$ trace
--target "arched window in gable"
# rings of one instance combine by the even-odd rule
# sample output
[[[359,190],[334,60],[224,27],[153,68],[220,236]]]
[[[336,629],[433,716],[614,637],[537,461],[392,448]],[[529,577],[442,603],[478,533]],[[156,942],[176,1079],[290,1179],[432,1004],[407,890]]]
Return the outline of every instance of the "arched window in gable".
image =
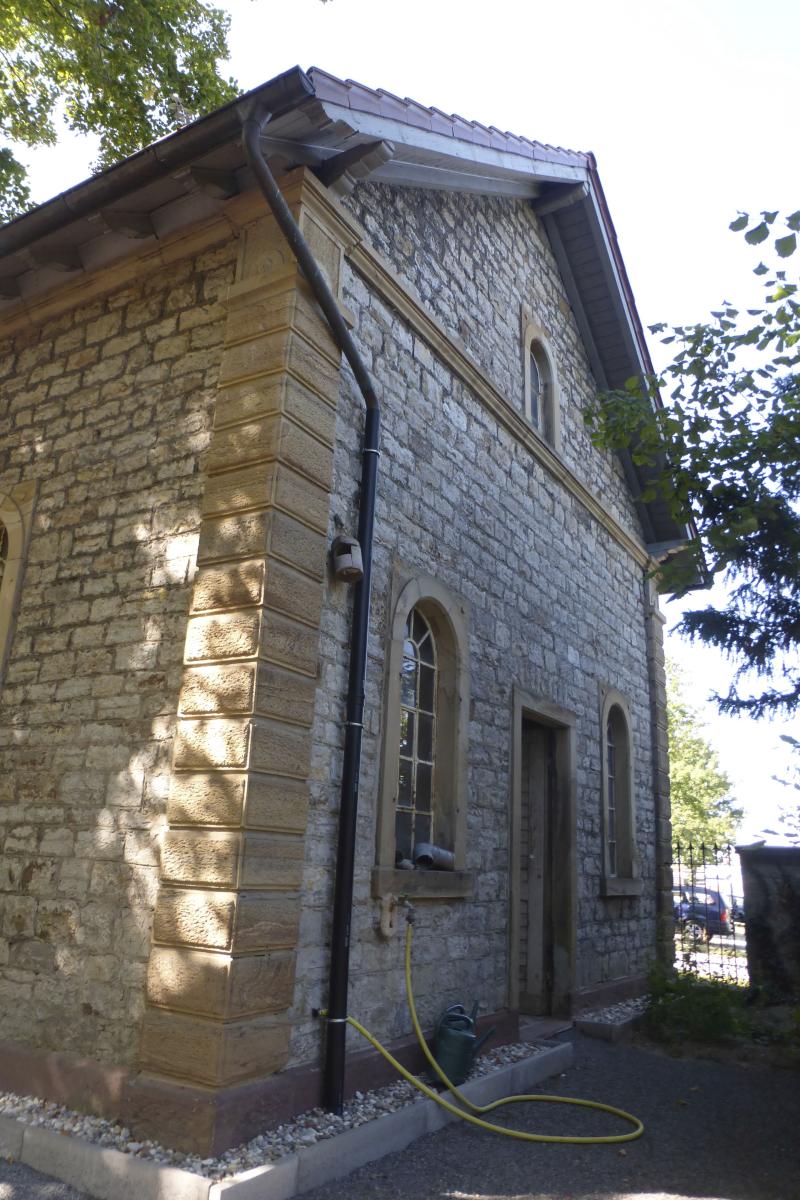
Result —
[[[541,437],[557,450],[560,440],[558,390],[553,358],[542,330],[535,324],[530,322],[525,325],[523,340],[524,362],[524,409],[526,418]]]

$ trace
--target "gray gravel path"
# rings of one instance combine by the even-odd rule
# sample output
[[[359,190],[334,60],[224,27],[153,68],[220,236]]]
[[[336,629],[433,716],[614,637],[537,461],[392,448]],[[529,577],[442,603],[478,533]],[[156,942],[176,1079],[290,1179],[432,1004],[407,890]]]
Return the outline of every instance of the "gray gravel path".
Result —
[[[637,1114],[647,1127],[641,1140],[621,1146],[533,1145],[497,1138],[466,1126],[452,1126],[308,1195],[307,1200],[756,1200],[800,1200],[800,1077],[794,1072],[693,1060],[678,1060],[640,1046],[612,1046],[571,1033],[576,1049],[576,1065],[562,1078],[544,1083],[549,1092],[601,1100]],[[503,1123],[533,1131],[582,1134],[614,1132],[624,1126],[601,1114],[558,1106],[532,1105],[509,1109]],[[0,1200],[84,1200],[77,1192],[19,1166],[0,1162]]]
[[[83,1193],[79,1193],[66,1184],[49,1178],[19,1163],[10,1163],[0,1158],[0,1200],[87,1200]]]
[[[610,1045],[571,1033],[576,1049],[576,1065],[561,1079],[544,1081],[543,1090],[604,1101],[636,1114],[646,1124],[643,1138],[623,1146],[530,1145],[496,1137],[464,1125],[452,1126],[415,1143],[408,1150],[360,1169],[347,1179],[306,1194],[308,1200],[572,1200],[800,1200],[800,1078],[793,1072],[670,1058],[652,1050],[629,1045]],[[626,1127],[610,1117],[559,1105],[520,1105],[510,1109],[502,1122],[527,1131],[580,1134],[613,1132]]]

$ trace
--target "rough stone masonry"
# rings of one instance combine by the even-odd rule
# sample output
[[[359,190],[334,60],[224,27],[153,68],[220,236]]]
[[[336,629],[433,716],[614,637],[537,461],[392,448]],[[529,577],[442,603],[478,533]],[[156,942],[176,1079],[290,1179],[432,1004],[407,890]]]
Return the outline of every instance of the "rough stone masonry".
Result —
[[[226,1086],[319,1059],[320,1026],[310,1013],[325,997],[349,633],[350,592],[327,573],[327,547],[336,531],[355,529],[362,406],[351,378],[273,222],[251,207],[245,220],[217,226],[207,245],[159,265],[9,337],[0,354],[0,493],[32,479],[38,488],[21,601],[0,701],[0,836],[2,840],[0,975],[3,1037],[38,1050],[63,1050],[206,1088]],[[416,998],[425,1021],[456,999],[500,1010],[508,1003],[510,808],[513,687],[556,703],[575,716],[578,882],[574,1001],[612,982],[642,977],[654,952],[657,915],[656,780],[663,767],[660,630],[642,565],[611,526],[641,542],[636,511],[617,462],[590,445],[581,416],[595,385],[564,287],[539,222],[525,202],[361,185],[342,209],[302,168],[285,182],[296,211],[350,317],[384,407],[352,945],[351,1008],[381,1039],[407,1034],[400,941],[379,934],[380,900],[372,896],[393,582],[399,569],[433,576],[470,606],[465,865],[474,883],[469,898],[422,900],[415,958]],[[464,354],[514,413],[522,406],[522,324],[532,316],[546,332],[558,367],[563,465],[610,515],[602,523],[452,365]],[[630,702],[640,896],[602,896],[600,687],[617,688]],[[363,263],[370,253],[386,263],[396,282],[435,322],[448,353],[407,319]]]

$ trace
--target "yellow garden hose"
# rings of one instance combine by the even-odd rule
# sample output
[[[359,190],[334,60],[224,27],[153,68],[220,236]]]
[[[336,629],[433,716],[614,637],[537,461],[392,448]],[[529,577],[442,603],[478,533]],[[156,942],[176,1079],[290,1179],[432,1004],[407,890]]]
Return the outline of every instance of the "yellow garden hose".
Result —
[[[391,1064],[400,1075],[440,1106],[463,1120],[486,1130],[523,1141],[580,1144],[607,1144],[628,1142],[639,1138],[645,1130],[642,1122],[635,1116],[621,1109],[595,1101],[544,1094],[522,1094],[505,1097],[482,1106],[474,1104],[453,1085],[439,1066],[429,1048],[420,1027],[413,996],[411,973],[411,953],[413,925],[409,919],[405,945],[405,979],[408,1004],[415,1033],[425,1056],[434,1071],[451,1093],[468,1111],[458,1108],[409,1072],[391,1054],[370,1032],[353,1017],[347,1016],[347,1023],[356,1030]],[[570,1105],[599,1110],[618,1117],[632,1124],[634,1128],[630,1133],[602,1136],[571,1136],[536,1134],[506,1128],[483,1120],[474,1114],[484,1114],[507,1104],[535,1101]]]

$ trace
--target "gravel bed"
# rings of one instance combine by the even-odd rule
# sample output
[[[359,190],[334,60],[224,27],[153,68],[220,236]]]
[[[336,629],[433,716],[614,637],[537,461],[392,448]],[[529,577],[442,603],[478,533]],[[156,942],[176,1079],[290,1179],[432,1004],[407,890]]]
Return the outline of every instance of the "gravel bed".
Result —
[[[156,1163],[179,1167],[216,1181],[246,1170],[265,1165],[297,1151],[406,1106],[427,1098],[407,1081],[399,1080],[382,1088],[366,1093],[357,1092],[339,1117],[316,1108],[217,1157],[205,1158],[172,1150],[152,1140],[136,1140],[129,1129],[112,1120],[84,1115],[52,1102],[8,1092],[0,1094],[0,1115],[15,1118],[27,1124],[82,1138],[97,1145],[115,1149]],[[544,1048],[530,1043],[514,1043],[487,1051],[477,1059],[470,1078],[484,1076],[501,1067],[538,1054]]]
[[[625,1022],[632,1018],[643,1014],[647,1006],[648,1000],[646,996],[625,1000],[601,1009],[595,1009],[577,1014],[579,1020],[617,1024]]]

